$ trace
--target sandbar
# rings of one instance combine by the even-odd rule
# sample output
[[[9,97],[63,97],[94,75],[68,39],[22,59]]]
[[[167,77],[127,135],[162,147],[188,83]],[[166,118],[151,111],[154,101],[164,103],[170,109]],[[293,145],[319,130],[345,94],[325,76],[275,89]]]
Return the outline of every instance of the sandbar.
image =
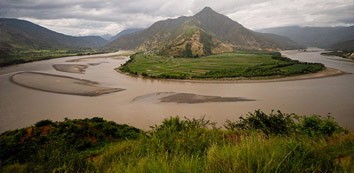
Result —
[[[135,101],[155,102],[176,103],[183,103],[194,104],[198,103],[217,102],[232,102],[251,101],[255,101],[252,99],[248,99],[240,97],[229,97],[213,96],[199,95],[190,93],[186,93],[166,92],[155,92],[157,93],[152,93],[140,96],[137,97],[132,100]]]
[[[93,81],[64,76],[35,72],[21,72],[15,74],[11,76],[10,81],[16,84],[32,89],[49,92],[56,93],[73,95],[86,96],[97,96],[110,93],[117,92],[125,90],[120,88],[113,88],[100,86],[99,83]]]
[[[87,57],[81,58],[70,60],[66,61],[69,62],[82,62],[94,59],[108,59],[106,58],[115,59],[124,59],[133,54],[135,52],[129,51],[120,51],[109,55],[105,55],[105,54]]]
[[[65,61],[68,62],[82,62],[90,60],[99,59],[109,59],[107,58],[114,59],[124,59],[127,57],[125,56],[121,56],[115,55],[113,56],[98,57],[94,57],[82,58],[76,59]]]
[[[54,69],[56,69],[58,71],[66,72],[71,73],[76,73],[83,74],[85,71],[87,67],[88,69],[88,65],[74,64],[56,64],[52,65]]]

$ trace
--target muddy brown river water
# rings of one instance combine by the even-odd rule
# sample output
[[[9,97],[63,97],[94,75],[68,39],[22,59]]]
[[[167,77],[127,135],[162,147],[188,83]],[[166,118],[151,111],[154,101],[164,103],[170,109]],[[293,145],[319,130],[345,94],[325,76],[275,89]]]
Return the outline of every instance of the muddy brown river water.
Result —
[[[120,123],[124,123],[148,130],[149,126],[159,123],[165,118],[177,115],[191,118],[204,116],[222,126],[226,119],[235,120],[240,116],[258,109],[269,112],[273,109],[288,113],[307,114],[317,114],[325,116],[330,113],[341,125],[354,130],[354,62],[333,56],[321,56],[318,48],[313,52],[285,51],[281,53],[289,58],[309,62],[322,62],[326,67],[335,68],[350,74],[321,78],[290,81],[245,83],[210,83],[183,81],[174,81],[143,79],[117,73],[114,69],[125,62],[128,58],[114,54],[96,55],[80,57],[67,57],[0,68],[0,132],[12,129],[28,126],[40,120],[49,119],[56,121],[62,120],[66,117],[71,119],[78,118],[88,118],[97,116]],[[11,76],[20,72],[30,72],[45,73],[98,82],[103,87],[125,89],[121,91],[92,97],[48,92],[21,86],[10,81]],[[79,73],[59,71],[52,67],[57,64],[63,65],[72,64],[84,65],[85,69]],[[186,101],[176,101],[172,99],[191,99]]]

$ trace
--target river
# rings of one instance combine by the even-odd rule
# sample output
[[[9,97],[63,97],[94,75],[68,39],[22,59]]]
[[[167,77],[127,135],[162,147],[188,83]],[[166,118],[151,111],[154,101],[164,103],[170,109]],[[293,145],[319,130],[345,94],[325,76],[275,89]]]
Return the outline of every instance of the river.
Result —
[[[282,54],[290,58],[308,62],[317,62],[322,63],[327,67],[338,69],[351,74],[322,78],[291,81],[256,83],[199,83],[184,81],[176,81],[156,80],[137,78],[116,72],[114,68],[125,62],[128,58],[121,59],[103,58],[110,55],[100,55],[100,58],[85,59],[80,62],[67,62],[67,61],[84,57],[68,57],[35,62],[7,67],[0,69],[0,132],[13,129],[29,126],[40,120],[49,119],[56,121],[61,121],[65,118],[73,119],[78,118],[103,117],[104,119],[127,124],[144,129],[161,122],[165,118],[178,115],[182,117],[195,118],[204,116],[222,126],[226,119],[235,120],[241,115],[260,109],[268,113],[272,110],[280,110],[286,113],[296,113],[302,115],[316,114],[325,116],[330,113],[341,125],[354,130],[354,62],[333,56],[321,56],[319,48],[314,51],[303,52],[299,51],[282,51]],[[24,71],[39,72],[80,78],[99,82],[102,86],[126,89],[123,91],[92,97],[53,93],[26,88],[13,83],[9,79],[12,75]],[[150,96],[162,92],[190,93],[200,95],[228,97],[241,97],[254,101],[230,102],[187,103],[170,103],[160,102]],[[58,71],[53,68],[54,64],[90,64],[83,74]],[[136,97],[145,99],[135,100]],[[85,56],[89,58],[97,55]]]

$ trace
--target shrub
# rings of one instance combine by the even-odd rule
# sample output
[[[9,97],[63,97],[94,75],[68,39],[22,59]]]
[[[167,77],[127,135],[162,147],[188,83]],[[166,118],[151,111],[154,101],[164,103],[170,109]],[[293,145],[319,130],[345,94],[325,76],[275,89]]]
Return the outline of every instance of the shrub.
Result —
[[[338,123],[332,117],[328,116],[325,118],[323,118],[317,115],[307,116],[301,117],[300,116],[300,121],[298,125],[298,131],[305,134],[309,136],[317,136],[321,135],[330,136],[334,134],[335,133],[339,133],[344,131],[344,129],[338,125]]]
[[[293,130],[295,125],[294,118],[293,120],[294,115],[292,114],[285,114],[278,110],[275,114],[273,111],[268,115],[263,112],[259,110],[257,110],[253,113],[249,113],[244,119],[244,117],[240,117],[239,121],[235,122],[233,122],[229,120],[226,121],[225,128],[232,130],[240,129],[243,130],[259,130],[266,134],[267,135],[273,134],[277,135],[290,134]]]
[[[268,114],[258,110],[235,122],[228,121],[225,126],[230,130],[224,130],[216,128],[215,124],[204,118],[192,119],[173,117],[166,119],[159,125],[153,126],[151,132],[143,133],[138,129],[125,125],[121,125],[95,117],[91,119],[71,120],[67,119],[63,122],[56,122],[49,134],[42,140],[38,133],[34,133],[30,139],[26,139],[29,129],[38,130],[44,127],[35,127],[5,132],[0,135],[0,172],[353,172],[354,137],[352,133],[347,134],[339,133],[344,130],[330,117],[323,118],[319,116],[299,116],[292,114],[284,114],[279,111]],[[103,142],[107,145],[95,145],[95,140]]]
[[[178,117],[173,117],[164,120],[161,125],[155,125],[150,133],[145,140],[146,140],[145,144],[148,145],[148,148],[152,148],[155,152],[163,152],[179,154],[194,154],[199,155],[205,152],[212,144],[217,143],[222,141],[222,136],[218,130],[213,130],[209,129],[210,127],[215,128],[215,123],[210,122],[209,120],[205,120],[204,117],[197,119],[186,119],[182,120]]]
[[[35,127],[41,127],[55,124],[50,120],[43,120],[41,121],[40,121],[36,123],[35,122]]]
[[[340,133],[346,131],[341,127],[337,124],[333,118],[329,116],[324,118],[317,115],[307,116],[300,116],[293,114],[285,114],[278,110],[275,114],[273,110],[269,115],[257,109],[254,113],[250,113],[245,116],[247,117],[240,117],[239,121],[234,121],[227,120],[224,127],[232,131],[242,130],[253,131],[255,130],[260,131],[267,135],[289,135],[293,133],[306,135],[309,136],[330,136],[336,133]]]
[[[38,122],[35,126],[14,131],[6,132],[0,135],[0,164],[27,163],[35,164],[29,167],[36,167],[36,165],[45,165],[46,160],[56,160],[49,168],[44,167],[45,172],[50,172],[48,169],[54,169],[55,164],[59,167],[64,165],[68,166],[71,158],[75,157],[76,160],[82,160],[81,152],[102,147],[106,144],[118,140],[137,139],[143,131],[127,125],[121,125],[111,121],[107,121],[97,117],[91,119],[71,120],[67,119],[63,122],[58,122],[54,123],[49,120],[45,120]],[[47,128],[43,127],[50,124],[55,124],[55,126],[51,126],[49,130],[43,133]],[[39,172],[34,170],[26,172]]]

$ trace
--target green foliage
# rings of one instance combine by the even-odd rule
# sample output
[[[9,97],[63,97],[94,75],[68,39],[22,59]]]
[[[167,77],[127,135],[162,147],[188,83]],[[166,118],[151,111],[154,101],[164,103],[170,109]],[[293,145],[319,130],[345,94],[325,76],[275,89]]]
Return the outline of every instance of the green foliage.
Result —
[[[313,73],[324,69],[325,68],[323,64],[315,63],[311,63],[301,62],[280,56],[280,54],[274,53],[271,58],[279,61],[270,63],[269,62],[260,64],[242,69],[238,68],[231,69],[217,70],[212,70],[204,74],[206,78],[212,78],[233,77],[256,77],[279,76],[289,76],[302,74]]]
[[[312,116],[306,117],[300,117],[300,121],[298,127],[297,126],[298,130],[299,131],[306,134],[310,136],[314,136],[323,135],[330,136],[334,134],[334,133],[338,133],[344,131],[344,129],[339,126],[337,122],[331,117],[329,116],[325,118],[315,115]]]
[[[81,152],[73,147],[69,144],[62,138],[54,140],[48,140],[46,143],[42,144],[40,149],[33,155],[29,155],[29,164],[26,168],[26,172],[50,172],[54,171],[63,172],[63,171],[70,172],[83,172],[91,167],[92,167],[91,163],[87,161],[88,154]]]
[[[201,32],[200,37],[200,43],[204,44],[203,45],[203,51],[205,55],[210,55],[212,54],[212,50],[213,44],[212,37],[204,32]]]
[[[88,48],[82,48],[80,49],[21,49],[15,50],[15,49],[10,52],[9,53],[8,51],[6,56],[4,55],[0,56],[0,67],[5,66],[30,62],[44,60],[63,57],[67,56],[86,55],[105,53],[105,51]]]
[[[122,142],[112,145],[105,149],[100,159],[96,161],[97,165],[96,169],[105,172],[348,172],[353,171],[353,167],[354,139],[352,135],[347,135],[338,131],[329,136],[319,136],[315,139],[305,134],[288,133],[287,136],[281,135],[265,135],[263,131],[251,130],[240,130],[236,132],[232,130],[227,131],[215,128],[213,124],[203,119],[183,120],[178,117],[172,117],[163,121],[161,125],[154,126],[148,135],[141,138],[139,140]],[[278,112],[268,116],[260,111],[257,111],[250,116],[262,116],[264,121],[276,121],[272,123],[275,127],[275,122],[284,123],[290,122],[294,116],[292,116]]]
[[[162,124],[158,126],[154,126],[149,134],[145,140],[144,144],[155,150],[155,152],[165,152],[169,153],[180,154],[199,155],[205,152],[212,144],[217,143],[222,141],[219,130],[210,130],[209,127],[214,127],[214,123],[211,123],[210,121],[203,118],[197,119],[188,119],[182,120],[178,117],[172,117],[164,120]]]
[[[333,118],[329,116],[324,118],[316,115],[308,116],[300,116],[293,114],[285,114],[278,110],[275,114],[273,111],[268,115],[260,110],[256,110],[254,113],[250,113],[245,116],[247,117],[240,117],[239,121],[234,121],[227,120],[225,126],[228,129],[234,131],[240,130],[244,130],[251,131],[258,130],[262,132],[268,136],[271,135],[282,135],[301,134],[306,135],[311,137],[326,136],[330,136],[336,133],[344,132],[343,128],[339,126],[337,122],[335,122]]]
[[[288,76],[311,73],[319,71],[325,68],[322,64],[301,62],[287,58],[281,56],[279,52],[273,52],[255,51],[249,52],[242,51],[235,53],[227,53],[198,58],[179,58],[163,57],[152,54],[147,54],[139,53],[131,56],[131,59],[119,68],[121,71],[136,75],[140,75],[145,77],[173,79],[189,79],[193,78],[197,79],[206,78],[257,78],[280,77]]]
[[[54,123],[50,120],[46,119],[48,120],[42,120],[36,123],[35,122],[35,127],[41,127],[45,126],[54,125]]]
[[[294,118],[294,114],[285,114],[279,111],[278,110],[275,114],[273,111],[268,115],[261,111],[261,110],[257,110],[253,113],[249,113],[246,117],[247,118],[241,117],[240,116],[240,120],[236,122],[233,122],[229,120],[226,121],[225,128],[229,129],[230,130],[235,130],[239,129],[244,130],[259,130],[266,134],[267,135],[273,134],[278,135],[287,135],[291,133],[295,126]]]
[[[136,139],[142,134],[141,130],[127,125],[121,125],[111,121],[106,121],[101,118],[96,117],[91,119],[73,120],[66,119],[64,122],[53,122],[49,120],[44,120],[36,123],[35,126],[17,130],[4,132],[0,137],[0,148],[1,164],[24,163],[28,163],[28,169],[33,169],[34,173],[38,169],[42,172],[46,172],[64,166],[68,169],[80,169],[84,166],[75,167],[79,164],[82,165],[88,165],[84,160],[88,157],[83,152],[94,149],[98,149],[109,143],[119,140]],[[51,164],[45,163],[51,160]]]
[[[186,57],[192,57],[193,56],[192,49],[192,44],[191,43],[187,43],[185,46],[185,49],[183,55]]]
[[[337,149],[345,146],[348,151],[352,150],[353,148],[348,142],[353,143],[352,139],[348,139],[348,141],[342,141],[337,143],[337,146],[333,146],[323,139],[319,139],[315,141],[309,138],[303,137],[296,139],[296,137],[281,138],[275,137],[266,138],[258,134],[252,134],[244,138],[243,138],[241,142],[236,144],[219,146],[214,146],[210,148],[207,157],[208,161],[207,168],[207,172],[345,172],[353,169],[348,165],[340,165],[332,156],[339,156],[339,153],[326,153],[322,151],[333,147]]]
[[[279,111],[266,114],[258,109],[238,121],[234,122],[228,121],[225,126],[229,129],[216,128],[216,124],[204,118],[192,119],[173,117],[164,120],[161,124],[153,126],[150,131],[143,133],[139,130],[128,126],[115,124],[96,117],[91,119],[77,120],[66,120],[62,122],[41,121],[39,127],[32,127],[32,136],[25,140],[24,136],[28,136],[28,128],[6,132],[0,135],[1,151],[7,150],[12,151],[14,155],[12,158],[6,157],[1,153],[1,172],[154,172],[261,172],[354,172],[354,137],[352,133],[347,133],[331,118],[322,118],[318,116],[298,116],[294,114],[285,114]],[[88,134],[94,137],[93,132],[105,135],[101,140],[106,141],[106,145],[99,145],[83,148],[69,142],[71,138],[61,136],[62,133],[71,134],[78,140],[85,140]],[[53,128],[42,143],[37,140],[43,133],[43,128]],[[24,141],[35,141],[30,145],[26,145],[22,148],[13,148],[7,144],[13,142],[22,146]],[[21,150],[28,155],[16,155],[16,150]],[[54,133],[56,129],[61,129],[60,133]],[[116,134],[115,126],[121,133]],[[27,158],[20,161],[19,157]]]

